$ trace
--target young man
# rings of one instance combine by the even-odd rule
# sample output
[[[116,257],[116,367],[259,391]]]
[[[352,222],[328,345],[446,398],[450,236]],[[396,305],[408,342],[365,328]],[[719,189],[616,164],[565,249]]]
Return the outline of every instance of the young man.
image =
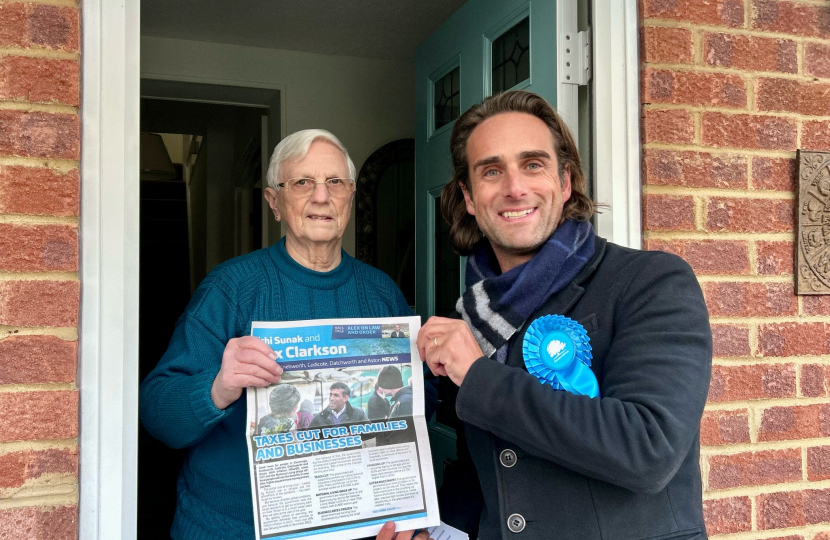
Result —
[[[457,417],[458,461],[447,471],[440,497],[442,519],[483,540],[510,538],[600,540],[705,539],[699,464],[699,426],[708,388],[711,365],[711,335],[704,301],[694,274],[686,263],[674,255],[621,248],[595,235],[589,221],[597,207],[585,194],[586,183],[575,144],[563,121],[541,97],[517,90],[494,96],[468,110],[456,122],[450,139],[454,174],[442,193],[442,209],[455,250],[468,257],[466,291],[456,304],[460,320],[432,317],[420,330],[417,346],[434,374],[450,377]]]

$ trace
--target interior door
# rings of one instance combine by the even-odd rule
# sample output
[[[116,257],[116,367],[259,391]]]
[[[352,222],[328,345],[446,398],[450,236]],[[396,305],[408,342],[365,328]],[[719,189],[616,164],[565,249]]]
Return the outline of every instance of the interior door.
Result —
[[[440,192],[451,176],[449,141],[454,121],[461,113],[488,95],[511,89],[526,89],[539,94],[552,103],[556,103],[556,0],[469,0],[420,45],[416,53],[416,98],[417,102],[416,149],[416,312],[424,317],[451,313],[463,286],[464,261],[453,253],[448,241],[448,230],[440,214]]]

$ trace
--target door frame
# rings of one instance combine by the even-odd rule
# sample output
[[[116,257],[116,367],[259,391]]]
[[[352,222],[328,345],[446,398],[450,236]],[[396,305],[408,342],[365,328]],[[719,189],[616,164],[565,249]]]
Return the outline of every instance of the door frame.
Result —
[[[139,93],[140,1],[114,2],[87,0],[82,11],[82,101],[80,110],[82,131],[80,244],[81,312],[79,328],[80,452],[79,537],[90,540],[116,538],[135,539],[136,530],[138,399],[138,305],[139,218]],[[638,27],[635,1],[592,0],[594,76],[594,146],[597,199],[613,206],[597,219],[597,232],[617,243],[638,248],[640,244],[640,167],[637,39]],[[282,123],[288,114],[283,108]]]

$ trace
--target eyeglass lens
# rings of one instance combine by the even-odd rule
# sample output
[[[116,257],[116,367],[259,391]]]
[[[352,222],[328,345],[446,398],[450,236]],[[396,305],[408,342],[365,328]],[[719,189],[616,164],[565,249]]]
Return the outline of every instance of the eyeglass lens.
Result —
[[[324,181],[320,181],[310,178],[296,178],[288,181],[287,186],[293,193],[300,194],[308,194],[315,190],[317,184],[324,184],[328,190],[330,195],[335,196],[347,195],[351,192],[354,184],[349,178],[330,178]]]

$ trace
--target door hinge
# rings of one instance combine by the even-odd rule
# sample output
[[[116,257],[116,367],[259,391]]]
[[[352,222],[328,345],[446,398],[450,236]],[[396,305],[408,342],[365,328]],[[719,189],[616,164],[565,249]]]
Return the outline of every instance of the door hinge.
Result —
[[[585,85],[590,81],[592,73],[592,50],[591,35],[590,30],[575,32],[566,32],[560,36],[559,43],[562,53],[563,63],[561,67],[561,82],[566,84]]]

